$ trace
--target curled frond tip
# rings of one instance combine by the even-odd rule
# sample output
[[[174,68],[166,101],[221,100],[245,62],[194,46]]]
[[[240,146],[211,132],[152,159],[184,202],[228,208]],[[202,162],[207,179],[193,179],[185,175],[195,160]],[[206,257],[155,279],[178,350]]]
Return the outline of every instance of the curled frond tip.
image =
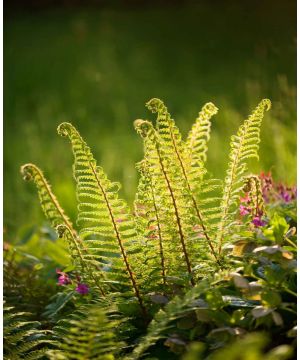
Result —
[[[29,181],[32,179],[34,173],[37,169],[35,165],[30,163],[29,163],[22,165],[20,169],[21,175],[22,175],[24,180]]]
[[[271,108],[272,103],[271,103],[270,99],[266,99],[268,98],[261,100],[260,104],[258,105],[261,105],[265,107],[266,109],[264,110],[269,111]]]
[[[138,134],[142,136],[142,137],[146,137],[148,132],[152,127],[152,123],[151,122],[147,120],[138,119],[134,121],[134,127]]]
[[[57,131],[59,135],[64,136],[68,136],[69,133],[73,127],[73,125],[69,123],[65,122],[61,123],[57,128]]]
[[[160,112],[158,111],[163,111],[163,112],[167,110],[165,105],[164,105],[163,101],[157,98],[154,98],[152,99],[146,103],[146,107],[153,113]]]
[[[203,111],[208,114],[212,116],[213,115],[217,114],[217,113],[219,109],[211,102],[206,103],[203,107],[202,110]]]

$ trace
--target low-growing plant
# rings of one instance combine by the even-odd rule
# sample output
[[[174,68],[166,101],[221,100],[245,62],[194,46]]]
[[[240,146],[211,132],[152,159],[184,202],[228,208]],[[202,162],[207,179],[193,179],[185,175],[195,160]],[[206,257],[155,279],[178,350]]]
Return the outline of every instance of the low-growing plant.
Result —
[[[75,227],[60,205],[42,171],[35,164],[25,164],[21,169],[24,179],[35,181],[44,213],[51,224],[68,245],[70,260],[62,271],[56,269],[63,294],[47,306],[46,312],[54,324],[64,321],[64,316],[72,316],[72,311],[67,314],[62,310],[66,303],[72,302],[75,316],[60,346],[48,353],[49,358],[99,359],[122,358],[139,359],[147,351],[155,358],[179,358],[186,353],[185,359],[195,358],[197,350],[202,358],[210,357],[210,353],[253,331],[266,331],[276,324],[270,340],[293,344],[290,335],[295,324],[295,233],[293,219],[283,216],[278,209],[289,205],[290,214],[295,214],[294,208],[295,189],[272,186],[267,175],[255,176],[247,171],[247,159],[258,158],[261,125],[264,114],[272,106],[268,98],[262,101],[231,138],[228,168],[224,181],[212,178],[205,168],[212,118],[219,110],[211,102],[204,105],[185,141],[163,102],[158,99],[151,99],[146,107],[157,115],[156,126],[149,120],[135,120],[134,125],[144,144],[144,159],[136,165],[141,177],[132,211],[119,195],[120,185],[110,180],[94,158],[92,152],[73,125],[66,123],[59,124],[58,133],[70,141],[74,156],[73,174],[75,179],[78,208],[77,222]],[[291,344],[286,346],[285,358],[290,358],[292,351]],[[83,300],[86,311],[75,312]],[[97,324],[108,332],[97,331]],[[123,321],[115,321],[116,312]],[[198,351],[194,341],[201,343]],[[54,330],[54,339],[60,338]],[[272,198],[271,206],[265,201]]]

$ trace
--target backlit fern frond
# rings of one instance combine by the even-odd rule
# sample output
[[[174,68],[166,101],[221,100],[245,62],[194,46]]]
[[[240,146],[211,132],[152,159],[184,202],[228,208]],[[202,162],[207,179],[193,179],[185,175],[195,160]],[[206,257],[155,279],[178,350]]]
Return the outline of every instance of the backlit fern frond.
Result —
[[[188,135],[185,145],[186,157],[186,161],[187,171],[192,173],[195,172],[194,177],[199,179],[203,176],[204,168],[204,163],[206,162],[207,156],[206,154],[208,149],[207,144],[210,138],[211,127],[211,123],[210,118],[218,113],[218,108],[211,102],[204,105],[199,113],[199,114]]]
[[[28,320],[30,313],[20,312],[16,312],[14,308],[6,305],[4,307],[3,338],[3,354],[5,359],[16,360],[23,359],[32,360],[44,358],[47,351],[57,345],[55,341],[50,339],[46,331],[40,330],[41,323]]]
[[[140,228],[140,234],[145,237],[145,241],[147,245],[144,249],[145,258],[149,259],[148,266],[148,271],[152,272],[151,281],[156,283],[155,275],[152,271],[159,270],[156,272],[160,273],[163,285],[166,287],[166,258],[168,253],[167,250],[166,237],[163,233],[164,223],[164,217],[160,209],[160,205],[156,197],[154,184],[149,172],[149,165],[145,159],[139,163],[137,167],[140,173],[140,179],[135,201],[135,216],[137,223],[137,227]]]
[[[270,100],[264,98],[258,105],[254,111],[244,123],[239,127],[237,134],[231,137],[231,148],[229,158],[229,166],[226,174],[225,183],[223,191],[223,197],[221,203],[221,221],[220,221],[217,233],[218,248],[219,254],[221,253],[222,245],[226,236],[232,228],[236,211],[236,206],[242,187],[244,179],[244,175],[246,170],[246,161],[250,158],[258,158],[258,151],[260,139],[260,128],[264,114],[264,112],[269,110],[271,106]]]
[[[145,160],[146,171],[152,194],[152,210],[157,208],[160,213],[158,217],[161,218],[164,225],[161,229],[164,246],[169,249],[167,252],[171,269],[179,270],[181,266],[177,255],[179,251],[175,248],[180,246],[185,265],[192,284],[194,284],[192,273],[192,266],[187,248],[186,227],[185,219],[187,219],[190,210],[185,201],[186,194],[182,185],[182,180],[178,176],[179,172],[170,165],[161,148],[164,140],[160,136],[153,126],[151,122],[143,120],[136,120],[135,125],[136,131],[144,138]],[[148,216],[149,226],[154,221],[154,226],[158,229],[157,216],[153,217],[153,212],[148,212]]]
[[[67,241],[69,248],[71,257],[76,266],[82,270],[89,270],[86,275],[88,276],[90,285],[94,285],[96,283],[103,296],[104,294],[103,290],[100,286],[99,279],[96,281],[97,277],[91,269],[91,265],[88,259],[83,259],[83,255],[87,255],[87,250],[81,239],[78,236],[69,219],[65,214],[57,199],[53,193],[49,184],[45,178],[41,170],[33,164],[26,164],[21,167],[21,172],[25,180],[33,180],[37,187],[41,205],[46,217],[51,223],[52,226],[57,230],[60,237],[62,237],[62,233],[66,233],[64,237]],[[95,270],[95,265],[93,267]]]
[[[78,218],[77,222],[80,227],[80,236],[87,245],[89,249],[90,259],[97,260],[102,267],[106,272],[108,280],[116,281],[117,280],[124,285],[129,285],[137,299],[144,314],[146,312],[135,273],[138,269],[138,263],[136,254],[139,250],[140,245],[138,242],[135,223],[125,202],[118,197],[119,183],[113,183],[109,180],[101,167],[97,166],[90,149],[86,144],[76,129],[70,123],[62,123],[58,128],[58,133],[63,136],[66,136],[70,139],[75,160],[73,168],[77,186],[78,212]],[[132,268],[134,263],[135,269]]]
[[[191,170],[191,160],[182,142],[180,133],[169,113],[167,108],[161,100],[157,99],[152,99],[147,103],[147,107],[153,112],[157,112],[157,128],[162,140],[160,143],[160,150],[162,157],[167,163],[167,170],[172,183],[181,188],[182,202],[186,205],[182,207],[181,218],[182,226],[185,231],[184,237],[187,238],[191,236],[195,225],[200,227],[205,244],[213,256],[217,261],[217,256],[215,248],[207,227],[208,220],[202,212],[201,205],[197,198],[196,193],[199,188],[204,170],[203,163],[201,171],[197,171]],[[193,155],[195,162],[197,157],[199,159],[205,155],[201,147],[196,149]],[[200,250],[202,245],[198,238],[198,242],[192,242],[197,247],[191,252],[196,252],[198,257],[202,251]],[[211,104],[206,109],[206,113],[213,114],[218,110]],[[202,122],[207,124],[209,115]],[[196,136],[196,129],[193,134]],[[201,164],[198,162],[198,169]],[[209,130],[204,131],[207,134]]]
[[[53,330],[56,337],[60,339],[59,350],[48,351],[48,355],[51,360],[70,360],[74,359],[79,360],[111,360],[115,359],[115,355],[119,353],[124,345],[125,344],[117,340],[115,332],[116,329],[120,323],[120,321],[116,319],[108,319],[102,308],[98,306],[90,306],[83,311],[78,311],[72,314],[68,319],[60,320],[57,325]]]
[[[26,164],[21,167],[21,172],[25,181],[33,180],[37,188],[41,206],[43,210],[46,217],[54,228],[61,224],[65,224],[69,228],[71,229],[72,233],[76,234],[76,232],[73,228],[72,224],[70,220],[60,205],[55,195],[54,195],[48,182],[45,178],[42,172],[36,165],[32,164]]]

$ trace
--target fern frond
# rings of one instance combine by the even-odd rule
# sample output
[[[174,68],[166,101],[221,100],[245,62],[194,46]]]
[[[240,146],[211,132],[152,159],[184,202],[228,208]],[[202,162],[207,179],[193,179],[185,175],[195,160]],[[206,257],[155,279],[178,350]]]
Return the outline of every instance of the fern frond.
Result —
[[[186,206],[184,199],[185,195],[182,188],[180,180],[178,177],[178,172],[167,163],[161,148],[163,140],[153,126],[151,122],[143,120],[135,120],[135,127],[137,131],[144,139],[145,155],[146,164],[148,165],[148,172],[152,180],[153,186],[152,188],[156,190],[154,195],[156,200],[163,212],[162,216],[165,218],[164,224],[169,227],[166,232],[167,234],[169,229],[173,234],[174,237],[179,238],[182,251],[186,266],[192,285],[195,284],[192,273],[192,267],[187,248],[187,243],[186,232],[184,228],[184,221],[188,216],[189,209]],[[174,232],[174,225],[176,230],[175,235]]]
[[[258,158],[258,151],[260,139],[260,128],[265,111],[269,110],[271,106],[271,103],[269,99],[263,99],[258,105],[254,111],[244,123],[239,127],[237,134],[231,137],[229,161],[229,165],[227,170],[223,192],[223,197],[221,203],[221,219],[218,227],[217,238],[219,255],[220,254],[225,237],[229,230],[229,225],[233,223],[235,212],[235,207],[239,197],[240,192],[242,188],[243,179],[246,169],[246,163],[249,158]]]
[[[195,224],[195,219],[202,229],[203,234],[210,251],[216,261],[218,261],[217,254],[214,245],[207,228],[206,220],[201,211],[200,205],[197,201],[195,190],[198,188],[201,181],[201,174],[197,171],[189,171],[190,166],[190,162],[179,131],[169,113],[167,108],[161,100],[157,99],[152,99],[147,103],[147,107],[153,112],[158,113],[157,122],[157,128],[163,140],[160,145],[161,151],[168,164],[168,169],[173,169],[173,174],[174,182],[181,186],[186,191],[185,202],[186,206],[192,209],[194,213],[192,217],[191,211],[187,214],[181,215],[182,221],[186,223],[186,227],[191,224],[191,219],[194,218],[194,226]],[[210,104],[206,110],[210,115],[217,111],[214,105]],[[196,150],[193,157],[201,156],[201,151],[198,156]],[[201,162],[197,164],[201,167]],[[201,172],[203,174],[203,166]]]
[[[163,238],[164,238],[163,231],[162,229],[164,225],[163,217],[159,209],[160,205],[156,198],[154,184],[149,172],[149,166],[145,159],[138,164],[138,169],[140,173],[140,178],[138,190],[135,201],[135,215],[138,225],[141,229],[141,234],[143,234],[148,241],[144,252],[146,256],[149,254],[149,258],[156,259],[157,257],[153,257],[153,253],[159,253],[159,265],[160,267],[162,280],[164,288],[166,287],[166,257]],[[154,268],[158,265],[154,262]],[[149,251],[149,246],[151,250]]]
[[[17,360],[22,359],[31,359],[33,360],[42,358],[49,349],[57,346],[57,342],[49,337],[47,335],[48,331],[38,330],[42,323],[28,320],[31,314],[24,312],[16,312],[14,307],[10,307],[6,305],[4,309],[3,338],[3,350],[4,358]]]
[[[110,269],[107,273],[107,277],[116,280],[115,276],[117,272],[119,279],[123,279],[129,281],[143,313],[147,314],[133,268],[136,258],[134,255],[139,249],[139,245],[136,232],[135,223],[125,202],[118,197],[119,183],[113,183],[109,180],[101,167],[97,166],[96,161],[93,156],[90,149],[86,144],[76,129],[70,123],[62,123],[58,128],[58,133],[63,136],[67,136],[70,139],[75,160],[73,168],[77,186],[78,212],[78,218],[77,222],[81,228],[79,235],[88,245],[91,258]],[[123,267],[126,273],[120,271]]]
[[[48,352],[48,354],[51,360],[63,359],[67,360],[71,359],[84,360],[111,360],[115,359],[115,355],[119,353],[124,345],[125,344],[117,340],[115,332],[120,323],[120,321],[116,319],[108,319],[102,308],[96,305],[87,307],[84,311],[73,313],[69,319],[60,320],[57,325],[53,330],[55,335],[61,339],[59,350],[55,350]]]
[[[28,163],[22,166],[21,169],[21,173],[25,181],[33,180],[37,188],[40,201],[43,210],[46,217],[54,228],[61,224],[65,224],[71,231],[75,236],[76,232],[73,228],[72,224],[70,220],[60,205],[56,197],[52,192],[51,187],[40,169],[36,165]]]
[[[207,156],[206,154],[208,149],[207,144],[210,138],[211,126],[211,117],[218,113],[218,109],[213,103],[209,102],[204,105],[199,113],[199,114],[189,133],[185,144],[186,158],[186,162],[188,171],[191,172],[197,171],[197,175],[193,175],[196,177],[201,178],[204,170],[204,163],[206,162]]]

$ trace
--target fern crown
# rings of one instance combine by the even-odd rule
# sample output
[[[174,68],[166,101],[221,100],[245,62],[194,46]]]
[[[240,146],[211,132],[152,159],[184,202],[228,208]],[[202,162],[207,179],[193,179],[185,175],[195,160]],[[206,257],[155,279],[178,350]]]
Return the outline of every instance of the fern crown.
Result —
[[[249,158],[258,157],[261,124],[265,111],[270,110],[271,102],[267,99],[262,100],[250,116],[239,128],[237,134],[231,137],[228,167],[224,181],[212,178],[208,176],[205,166],[211,129],[211,118],[218,113],[218,108],[212,103],[205,103],[186,139],[182,138],[181,134],[164,103],[160,99],[153,98],[145,106],[157,116],[155,127],[150,120],[137,119],[134,123],[134,127],[143,140],[144,158],[137,166],[140,176],[137,192],[132,210],[119,195],[120,185],[109,180],[105,172],[97,163],[89,147],[72,124],[64,122],[58,126],[58,133],[70,141],[74,157],[73,174],[75,179],[78,208],[77,222],[75,228],[61,207],[42,171],[36,165],[27,164],[20,168],[25,180],[33,180],[37,187],[40,200],[44,213],[52,225],[67,242],[73,264],[91,288],[104,298],[111,294],[119,294],[122,288],[122,296],[136,303],[144,317],[147,318],[146,308],[147,294],[162,287],[165,294],[169,293],[175,281],[182,286],[193,286],[210,272],[228,266],[223,255],[224,246],[241,234],[243,225],[238,219],[238,204],[247,178],[246,165]],[[255,178],[251,178],[251,186],[256,186]]]

